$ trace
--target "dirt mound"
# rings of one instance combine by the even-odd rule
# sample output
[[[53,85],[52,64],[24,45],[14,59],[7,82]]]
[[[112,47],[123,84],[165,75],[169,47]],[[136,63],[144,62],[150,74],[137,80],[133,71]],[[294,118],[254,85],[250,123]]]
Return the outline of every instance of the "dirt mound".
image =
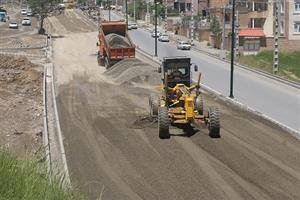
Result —
[[[156,72],[152,66],[139,60],[140,59],[133,58],[135,59],[125,59],[119,62],[106,71],[105,74],[113,79],[113,81],[120,85],[135,85],[139,84],[142,85],[146,84],[151,86],[156,85],[160,83],[160,77],[158,73]]]
[[[0,82],[2,87],[8,87],[13,90],[17,93],[22,94],[26,96],[30,96],[37,95],[41,94],[42,84],[42,76],[43,76],[42,72],[39,72],[34,69],[35,65],[30,62],[27,58],[23,57],[17,57],[2,55],[0,55]]]
[[[128,38],[112,33],[113,34],[109,34],[105,36],[105,37],[109,44],[112,48],[126,48],[131,46],[131,44],[129,40],[128,39]]]

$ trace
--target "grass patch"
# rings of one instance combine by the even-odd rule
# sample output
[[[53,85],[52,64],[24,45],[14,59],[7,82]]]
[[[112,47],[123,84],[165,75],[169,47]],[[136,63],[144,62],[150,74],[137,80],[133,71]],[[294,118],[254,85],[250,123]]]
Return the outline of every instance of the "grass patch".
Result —
[[[293,52],[283,52],[279,54],[279,73],[278,75],[294,81],[300,82],[300,51],[297,51]],[[263,51],[256,55],[243,56],[239,56],[238,61],[240,64],[247,65],[251,67],[260,69],[270,73],[272,73],[273,61],[273,52],[271,51]]]
[[[19,160],[11,154],[6,151],[0,151],[0,200],[37,200],[41,199],[46,200],[65,200],[84,199],[82,195],[76,190],[69,187],[62,187],[60,181],[60,177],[49,177],[45,166],[36,160],[31,158],[23,160]],[[50,179],[52,179],[51,185],[50,183]]]

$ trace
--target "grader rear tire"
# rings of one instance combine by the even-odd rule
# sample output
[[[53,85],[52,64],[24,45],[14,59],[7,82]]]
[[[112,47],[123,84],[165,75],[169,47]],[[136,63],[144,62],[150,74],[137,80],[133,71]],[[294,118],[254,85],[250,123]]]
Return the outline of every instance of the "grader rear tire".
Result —
[[[158,114],[158,109],[159,103],[158,98],[156,98],[152,96],[151,97],[150,95],[149,100],[150,116],[157,116]]]
[[[168,113],[168,111],[167,107],[159,107],[158,110],[158,121],[159,137],[161,139],[169,139],[170,137],[169,129],[170,123]]]
[[[197,110],[199,115],[203,115],[204,113],[204,108],[203,97],[199,95],[200,96],[197,96],[195,104],[196,110]]]
[[[220,138],[220,118],[219,109],[217,108],[214,107],[210,108],[208,113],[209,117],[209,136],[213,138]]]

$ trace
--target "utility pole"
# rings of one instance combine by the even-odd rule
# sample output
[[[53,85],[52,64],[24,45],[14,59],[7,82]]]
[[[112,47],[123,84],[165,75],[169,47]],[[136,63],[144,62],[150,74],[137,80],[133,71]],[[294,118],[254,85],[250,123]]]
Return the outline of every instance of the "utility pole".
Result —
[[[128,28],[128,4],[127,0],[125,0],[125,14],[126,24]]]
[[[237,59],[239,55],[239,13],[237,9],[236,14],[236,18],[235,23],[236,21],[235,29],[236,27],[235,32],[235,37],[236,35],[235,40],[236,38],[235,43],[235,59]]]
[[[134,14],[133,18],[134,16],[134,21],[136,21],[136,0],[133,0],[133,5],[134,9],[133,16]]]
[[[193,0],[191,0],[191,24],[190,22],[191,30],[191,45],[193,45],[194,33],[194,5]]]
[[[231,41],[232,39],[231,44],[231,64],[230,81],[230,93],[229,97],[232,98],[234,98],[233,91],[233,82],[234,66],[234,56],[235,52],[234,51],[235,47],[234,49],[235,43],[235,7],[236,1],[234,0],[232,0],[232,26]]]
[[[273,64],[273,74],[278,74],[279,57],[278,41],[279,33],[278,26],[279,28],[279,16],[278,18],[279,12],[278,2],[279,1],[275,0],[275,24],[274,41],[274,47]]]
[[[167,4],[167,0],[165,0],[165,25],[164,23],[165,26],[164,28],[165,30],[166,33],[168,28],[167,23],[167,10],[168,8]]]
[[[224,51],[225,47],[225,28],[226,18],[225,20],[226,14],[226,6],[224,6],[223,9],[223,26],[222,37],[221,50]]]
[[[154,36],[155,40],[155,51],[154,56],[157,57],[158,56],[157,53],[157,35],[158,37],[157,32],[157,0],[154,0],[155,6],[155,38]]]
[[[109,12],[109,21],[111,21],[111,0],[108,0]]]

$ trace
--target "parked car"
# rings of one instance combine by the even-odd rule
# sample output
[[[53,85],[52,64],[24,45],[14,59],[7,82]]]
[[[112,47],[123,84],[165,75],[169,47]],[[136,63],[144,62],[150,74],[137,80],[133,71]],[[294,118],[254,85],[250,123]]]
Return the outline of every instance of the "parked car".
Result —
[[[159,37],[161,34],[157,29],[157,33],[156,35],[154,30],[151,35],[151,36],[155,38],[155,37]]]
[[[26,17],[27,18],[23,18],[22,23],[23,26],[30,26],[31,25],[31,21],[30,18]]]
[[[21,9],[21,15],[27,15],[27,9]]]
[[[164,42],[169,42],[169,35],[167,34],[162,34],[158,39],[159,41]]]
[[[10,22],[9,24],[9,28],[14,29],[18,29],[18,23],[13,21],[14,22]]]
[[[179,41],[177,45],[177,49],[186,50],[190,50],[191,48],[191,44],[187,41]]]

